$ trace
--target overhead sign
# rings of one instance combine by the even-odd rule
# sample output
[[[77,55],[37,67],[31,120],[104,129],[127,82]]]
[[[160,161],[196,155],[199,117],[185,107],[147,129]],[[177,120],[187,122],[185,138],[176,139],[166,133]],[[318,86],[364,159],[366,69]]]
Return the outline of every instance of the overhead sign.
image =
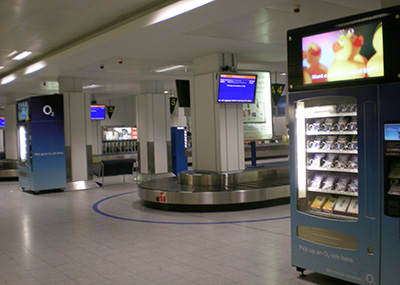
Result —
[[[283,92],[285,85],[286,84],[280,84],[274,83],[276,84],[271,84],[271,93],[273,101],[275,104],[276,106]]]
[[[110,120],[115,109],[115,106],[106,106],[106,107],[107,114],[109,118]]]
[[[176,97],[170,97],[170,113],[172,114],[174,110],[177,103],[178,98]]]

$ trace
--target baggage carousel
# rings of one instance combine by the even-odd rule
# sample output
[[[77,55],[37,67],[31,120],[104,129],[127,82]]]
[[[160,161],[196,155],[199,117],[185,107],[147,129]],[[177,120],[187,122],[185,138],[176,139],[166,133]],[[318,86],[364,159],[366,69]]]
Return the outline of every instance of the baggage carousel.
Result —
[[[0,181],[17,181],[18,179],[18,164],[16,160],[9,160],[3,159],[5,160],[0,160]]]
[[[139,196],[145,206],[155,208],[167,210],[190,211],[236,210],[254,208],[286,203],[289,203],[290,192],[289,179],[289,169],[288,162],[281,163],[269,163],[256,168],[248,168],[244,171],[219,173],[186,171],[178,173],[178,177],[171,177],[151,180],[139,184]]]

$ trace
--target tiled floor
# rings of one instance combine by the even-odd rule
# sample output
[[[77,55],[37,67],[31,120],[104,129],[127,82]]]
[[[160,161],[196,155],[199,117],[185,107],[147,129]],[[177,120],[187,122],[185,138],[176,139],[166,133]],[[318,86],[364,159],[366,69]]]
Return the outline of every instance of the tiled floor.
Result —
[[[0,182],[0,284],[22,284],[26,285],[43,284],[150,284],[174,285],[207,284],[345,284],[338,280],[314,273],[308,272],[306,278],[300,278],[290,261],[290,232],[289,205],[285,205],[246,211],[210,213],[189,213],[167,212],[146,208],[142,206],[137,195],[137,187],[135,183],[112,185],[97,189],[35,195],[19,191],[18,182]],[[228,223],[221,222],[256,220],[264,219],[260,222]],[[284,219],[273,220],[280,217]],[[94,204],[97,212],[93,209]]]

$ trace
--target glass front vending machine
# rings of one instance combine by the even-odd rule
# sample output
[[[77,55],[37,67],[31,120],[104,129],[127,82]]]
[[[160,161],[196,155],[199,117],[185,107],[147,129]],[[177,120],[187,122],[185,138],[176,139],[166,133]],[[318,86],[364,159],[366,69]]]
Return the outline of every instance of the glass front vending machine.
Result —
[[[35,192],[66,188],[66,165],[65,150],[64,127],[63,98],[62,94],[37,96],[19,100],[16,102],[17,124],[18,162],[19,185],[22,190]]]
[[[397,51],[394,42],[400,41],[400,6],[385,9],[288,31],[289,114],[291,181],[291,215],[292,265],[302,274],[309,270],[359,284],[397,284],[400,279],[400,274],[397,268],[400,263],[400,231],[399,227],[400,207],[400,142],[400,87],[398,74],[400,74],[400,55]]]

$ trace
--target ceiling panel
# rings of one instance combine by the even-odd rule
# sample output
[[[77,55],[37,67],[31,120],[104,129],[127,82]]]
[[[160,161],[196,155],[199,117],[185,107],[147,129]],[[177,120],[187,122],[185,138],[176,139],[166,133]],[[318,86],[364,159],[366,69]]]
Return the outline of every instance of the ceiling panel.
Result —
[[[140,21],[145,18],[124,22],[125,25],[74,46],[53,56],[52,64],[39,72],[21,78],[12,84],[0,85],[0,96],[16,97],[25,94],[45,92],[38,83],[45,80],[54,81],[60,76],[80,77],[86,84],[101,83],[104,87],[91,91],[98,96],[120,96],[138,93],[141,80],[161,80],[169,84],[178,76],[183,77],[190,77],[190,67],[188,73],[155,74],[152,70],[157,67],[180,63],[191,65],[192,59],[218,52],[236,53],[240,65],[283,71],[286,67],[286,30],[380,8],[381,0],[217,0],[210,4],[174,18],[149,26],[145,26]],[[18,64],[24,64],[28,62],[16,63],[3,58],[14,49],[34,50],[35,55],[43,55],[57,47],[63,47],[72,40],[104,28],[110,22],[115,23],[161,3],[169,3],[174,1],[150,0],[4,0],[0,2],[0,64],[7,66],[0,73],[6,73]],[[300,14],[293,13],[294,3],[300,3]],[[121,58],[125,61],[122,65],[116,62]],[[98,67],[102,64],[106,65],[104,71]]]

